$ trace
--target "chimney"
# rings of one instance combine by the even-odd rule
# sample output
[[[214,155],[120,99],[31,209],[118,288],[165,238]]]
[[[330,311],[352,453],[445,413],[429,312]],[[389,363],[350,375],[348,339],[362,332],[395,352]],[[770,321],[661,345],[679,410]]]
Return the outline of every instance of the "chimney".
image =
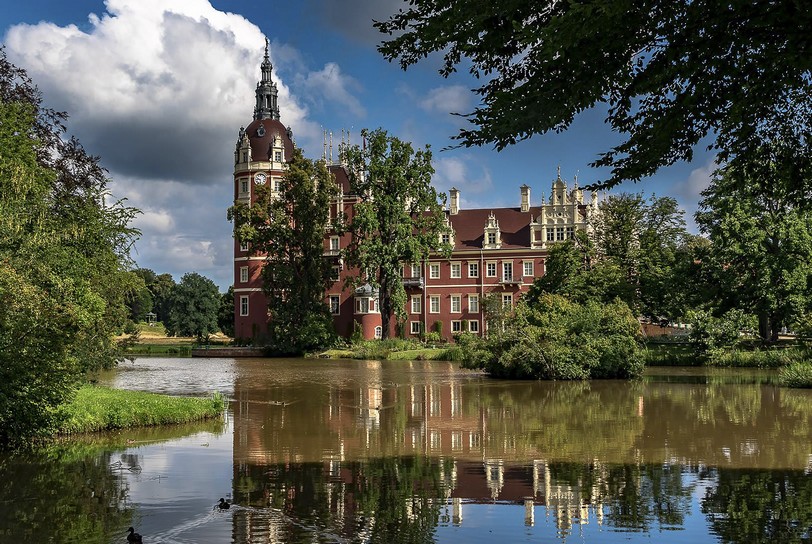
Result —
[[[524,183],[520,188],[521,194],[521,212],[528,212],[530,207],[530,187]]]
[[[450,215],[454,215],[458,214],[459,210],[459,195],[460,191],[453,187],[449,190],[450,210],[449,209]]]

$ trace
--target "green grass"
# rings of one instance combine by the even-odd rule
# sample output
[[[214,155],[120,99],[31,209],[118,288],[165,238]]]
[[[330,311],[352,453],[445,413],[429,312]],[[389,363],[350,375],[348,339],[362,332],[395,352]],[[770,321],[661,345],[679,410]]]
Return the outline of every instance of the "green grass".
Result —
[[[183,423],[211,418],[220,417],[225,407],[225,398],[218,392],[209,398],[175,397],[143,392],[120,390],[88,385],[80,388],[72,402],[60,408],[61,423],[58,429],[58,434],[73,434],[144,426]]]
[[[720,350],[710,354],[707,364],[711,366],[749,368],[780,368],[803,362],[806,358],[804,351],[797,347],[774,347],[767,349],[740,349]]]
[[[704,361],[695,355],[693,348],[688,344],[648,342],[644,351],[644,362],[646,366],[700,366]]]
[[[174,355],[191,357],[192,345],[164,344],[135,344],[124,349],[123,352],[129,355]]]
[[[812,363],[808,362],[795,362],[781,369],[778,381],[779,385],[786,387],[799,388],[812,388]]]

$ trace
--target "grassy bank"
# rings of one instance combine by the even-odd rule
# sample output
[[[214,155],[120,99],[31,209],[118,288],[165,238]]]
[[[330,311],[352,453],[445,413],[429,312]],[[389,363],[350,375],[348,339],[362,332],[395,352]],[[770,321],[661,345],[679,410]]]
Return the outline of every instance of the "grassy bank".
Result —
[[[801,388],[812,388],[812,363],[808,362],[796,362],[782,368],[779,374],[779,385],[786,387]]]
[[[328,350],[316,355],[317,357],[330,358],[364,359],[375,360],[454,360],[455,346],[451,345],[444,347],[428,346],[418,341],[398,339],[389,339],[387,340],[374,340],[358,342],[344,348]]]
[[[225,407],[225,398],[217,392],[210,398],[177,397],[141,392],[121,390],[92,386],[84,386],[78,392],[73,401],[61,409],[62,422],[58,432],[62,434],[69,434],[154,425],[182,423],[218,417],[222,414]]]

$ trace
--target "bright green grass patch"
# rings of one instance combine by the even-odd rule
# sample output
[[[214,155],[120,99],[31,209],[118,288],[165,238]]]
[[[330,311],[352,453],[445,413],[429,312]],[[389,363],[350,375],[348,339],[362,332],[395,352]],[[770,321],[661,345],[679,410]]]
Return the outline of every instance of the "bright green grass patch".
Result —
[[[81,387],[72,402],[60,408],[61,423],[58,428],[58,434],[68,434],[146,426],[183,423],[211,418],[220,417],[225,407],[225,398],[219,393],[215,393],[211,398],[175,397],[143,392],[131,391],[92,386]]]
[[[733,348],[716,350],[710,353],[707,363],[709,366],[755,368],[780,368],[804,362],[806,355],[799,347],[790,346],[788,347],[775,347],[768,349],[757,349],[749,350]]]
[[[801,388],[812,388],[812,362],[799,362],[793,363],[781,369],[778,381],[779,385],[786,387]]]
[[[134,344],[123,349],[123,353],[130,355],[168,355],[190,357],[191,355],[192,345],[162,344]]]
[[[444,360],[444,356],[447,350],[444,348],[422,348],[424,349],[403,350],[405,351],[390,352],[388,358],[392,360]]]

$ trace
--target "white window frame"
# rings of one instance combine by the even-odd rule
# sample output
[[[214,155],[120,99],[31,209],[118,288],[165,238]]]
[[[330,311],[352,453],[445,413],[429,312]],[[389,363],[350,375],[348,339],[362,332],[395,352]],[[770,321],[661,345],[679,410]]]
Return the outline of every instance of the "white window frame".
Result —
[[[281,178],[277,177],[273,177],[272,176],[271,181],[272,190],[277,193],[281,192]]]
[[[239,268],[239,279],[240,283],[247,283],[249,279],[249,268],[248,266],[244,266]]]
[[[245,252],[249,251],[249,246],[248,242],[240,242],[240,250],[241,252]]]
[[[565,227],[561,226],[557,226],[556,229],[556,241],[561,241],[565,240]]]
[[[505,308],[512,308],[513,306],[513,294],[511,293],[502,293],[502,307]]]
[[[450,313],[462,313],[462,299],[461,295],[456,294],[454,295],[450,295]]]
[[[479,263],[477,262],[471,262],[473,263],[468,263],[468,278],[478,278],[479,276]]]
[[[486,234],[487,244],[490,245],[496,245],[497,241],[497,239],[496,232],[489,232]]]
[[[422,295],[413,295],[411,298],[411,312],[409,313],[416,314],[422,314]]]
[[[377,339],[381,339],[382,337],[382,326],[379,325],[374,328],[374,338]]]
[[[477,320],[469,320],[468,323],[468,332],[474,333],[478,333],[479,331],[479,321]]]
[[[246,178],[241,178],[239,182],[239,194],[242,195],[249,195],[250,193],[250,189],[249,180]]]
[[[440,264],[438,263],[430,263],[429,266],[429,279],[440,279]]]
[[[249,297],[246,295],[241,295],[239,301],[240,302],[239,315],[243,317],[249,315]]]
[[[490,261],[486,263],[486,277],[492,278],[497,277],[497,262],[495,261]]]
[[[340,248],[340,240],[339,236],[331,236],[330,238],[329,247],[331,251],[338,251]]]
[[[534,275],[534,262],[532,261],[523,261],[523,276],[528,276],[533,277]]]
[[[419,264],[411,264],[411,278],[420,278],[421,276],[421,269]]]
[[[410,324],[410,334],[415,335],[419,335],[421,332],[421,322],[419,321],[411,321]]]
[[[282,162],[282,152],[281,150],[277,150],[275,151],[274,152],[274,161],[277,162]]]
[[[460,320],[452,320],[451,323],[451,330],[452,334],[457,334],[463,332],[462,329],[462,321]]]
[[[513,261],[502,261],[502,279],[505,281],[513,281]],[[508,269],[510,273],[508,275]]]
[[[554,242],[555,240],[555,231],[553,227],[550,227],[546,228],[546,241],[550,242]]]
[[[333,265],[332,267],[332,271],[331,278],[333,282],[336,282],[340,280],[340,275],[341,267],[338,265]]]
[[[479,313],[479,295],[468,295],[468,309],[469,313]]]
[[[429,313],[434,314],[439,314],[441,306],[441,299],[440,295],[431,295],[429,298]]]
[[[331,315],[340,315],[340,295],[330,295],[328,299],[330,311]],[[335,306],[334,304],[335,301]]]
[[[450,277],[456,279],[461,278],[461,263],[459,262],[451,262],[450,265]]]

